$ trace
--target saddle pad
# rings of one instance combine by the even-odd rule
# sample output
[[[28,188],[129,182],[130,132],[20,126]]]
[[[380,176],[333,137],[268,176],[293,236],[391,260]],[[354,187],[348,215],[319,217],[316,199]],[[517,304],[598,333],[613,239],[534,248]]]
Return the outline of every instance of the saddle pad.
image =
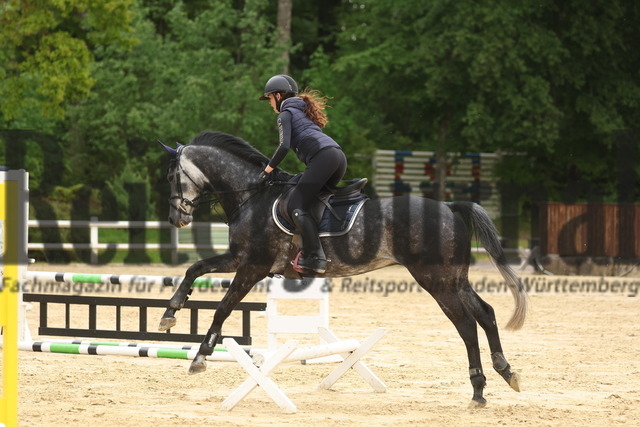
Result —
[[[322,218],[318,226],[319,236],[322,237],[341,236],[349,232],[352,227],[359,212],[364,204],[368,199],[364,198],[349,204],[343,204],[343,202],[331,206],[341,219],[336,218],[328,209],[324,210]],[[282,231],[289,235],[295,234],[295,226],[286,221],[278,212],[278,206],[281,196],[274,202],[272,209],[272,216],[275,223]]]

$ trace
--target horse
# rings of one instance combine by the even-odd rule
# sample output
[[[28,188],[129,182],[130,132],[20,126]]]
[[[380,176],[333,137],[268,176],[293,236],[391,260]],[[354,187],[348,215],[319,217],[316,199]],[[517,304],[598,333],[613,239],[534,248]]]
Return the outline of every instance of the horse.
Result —
[[[508,285],[514,299],[515,309],[505,328],[517,330],[523,326],[527,312],[527,293],[519,277],[509,265],[499,240],[497,230],[487,213],[480,205],[470,202],[441,202],[415,195],[369,199],[364,203],[349,232],[341,236],[321,238],[329,262],[326,272],[316,277],[346,277],[397,264],[406,267],[420,286],[432,296],[455,327],[466,347],[469,363],[469,376],[473,391],[471,405],[481,407],[487,404],[482,392],[486,384],[478,343],[477,324],[484,330],[488,339],[493,367],[514,390],[520,391],[519,373],[513,372],[503,353],[493,308],[472,289],[468,279],[468,272],[471,259],[471,240],[474,234],[491,258]],[[170,156],[167,178],[171,187],[169,223],[179,228],[192,222],[194,209],[203,204],[210,204],[212,195],[226,214],[229,228],[229,252],[197,261],[187,269],[185,277],[170,300],[160,322],[159,331],[168,330],[176,324],[175,312],[182,308],[190,294],[194,280],[204,274],[216,272],[236,272],[232,282],[214,314],[212,323],[189,369],[190,374],[206,371],[206,356],[211,354],[220,337],[223,324],[234,308],[261,279],[275,274],[290,278],[302,278],[291,266],[292,250],[291,237],[276,226],[271,215],[272,206],[283,190],[282,184],[293,176],[280,168],[273,172],[270,183],[260,185],[257,178],[270,159],[242,139],[222,132],[205,131],[196,136],[186,145],[178,144],[177,150],[160,143]]]

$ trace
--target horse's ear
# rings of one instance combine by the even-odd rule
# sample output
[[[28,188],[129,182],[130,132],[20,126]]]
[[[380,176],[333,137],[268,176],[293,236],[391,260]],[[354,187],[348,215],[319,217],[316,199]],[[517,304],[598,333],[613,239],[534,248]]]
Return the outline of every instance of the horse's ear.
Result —
[[[169,147],[161,141],[160,140],[156,140],[169,155],[171,158],[175,158],[177,155],[177,150],[170,147]]]
[[[178,148],[182,146],[184,145],[179,142],[176,142],[176,144]]]

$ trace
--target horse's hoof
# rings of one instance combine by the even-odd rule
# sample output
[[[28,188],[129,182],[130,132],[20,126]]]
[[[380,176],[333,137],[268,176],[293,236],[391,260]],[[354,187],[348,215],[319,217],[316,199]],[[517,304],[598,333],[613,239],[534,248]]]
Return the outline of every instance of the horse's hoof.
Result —
[[[486,405],[486,399],[482,398],[477,399],[479,400],[475,400],[475,399],[470,402],[468,408],[474,410],[472,409],[477,409],[484,408]]]
[[[168,318],[161,318],[158,329],[160,331],[165,331],[169,329],[170,329],[176,325],[177,321],[175,317],[172,317]]]
[[[518,373],[514,372],[513,372],[508,382],[509,386],[514,390],[518,392],[520,392],[520,377]]]
[[[190,375],[200,373],[206,371],[206,362],[205,357],[199,354],[197,354],[195,358],[191,364],[188,372]]]

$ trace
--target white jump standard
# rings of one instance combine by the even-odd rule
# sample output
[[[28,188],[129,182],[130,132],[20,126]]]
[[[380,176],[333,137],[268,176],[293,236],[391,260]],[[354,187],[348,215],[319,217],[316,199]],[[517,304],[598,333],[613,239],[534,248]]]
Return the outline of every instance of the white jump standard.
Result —
[[[324,339],[333,340],[327,344],[307,348],[297,349],[297,341],[293,340],[288,341],[274,353],[265,356],[265,360],[260,368],[255,367],[250,358],[238,344],[230,337],[222,340],[229,352],[248,373],[249,377],[224,400],[221,408],[230,411],[255,388],[258,384],[285,413],[294,413],[297,409],[295,405],[277,385],[268,376],[281,362],[308,360],[338,354],[344,358],[343,362],[332,371],[319,385],[319,389],[328,389],[343,375],[351,368],[358,372],[376,392],[386,392],[386,386],[360,359],[385,335],[385,328],[379,328],[361,344],[354,339],[339,341],[327,328],[319,328],[319,333]]]

